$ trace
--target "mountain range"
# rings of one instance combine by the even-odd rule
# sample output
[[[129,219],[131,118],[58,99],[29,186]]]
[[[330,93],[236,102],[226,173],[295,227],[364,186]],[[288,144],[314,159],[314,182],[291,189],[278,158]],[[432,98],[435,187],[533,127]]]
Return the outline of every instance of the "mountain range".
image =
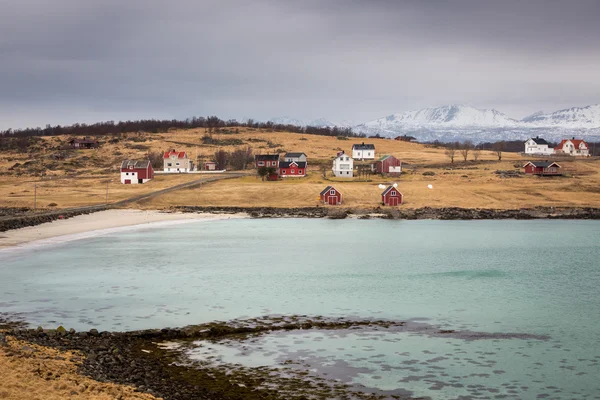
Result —
[[[406,134],[414,136],[420,141],[459,141],[470,140],[476,143],[486,141],[513,140],[521,140],[536,136],[540,136],[552,141],[559,141],[564,138],[575,136],[589,140],[600,140],[600,104],[583,107],[574,107],[549,113],[540,111],[520,120],[511,118],[496,109],[480,109],[465,105],[447,105],[434,108],[428,108],[392,114],[384,117],[358,124],[337,124],[322,118],[317,120],[307,122],[287,117],[275,118],[269,120],[276,123],[304,126],[350,126],[355,132],[386,137],[393,137]]]

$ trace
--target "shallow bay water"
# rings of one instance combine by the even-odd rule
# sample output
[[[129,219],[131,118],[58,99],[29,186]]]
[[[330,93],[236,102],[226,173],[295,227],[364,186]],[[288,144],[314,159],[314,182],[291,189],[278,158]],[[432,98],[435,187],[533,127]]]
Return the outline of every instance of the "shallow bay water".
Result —
[[[315,372],[380,391],[408,390],[415,395],[442,398],[507,396],[517,398],[595,398],[600,390],[600,221],[391,221],[383,220],[249,219],[202,222],[116,233],[50,246],[0,251],[0,313],[20,317],[35,326],[109,330],[129,330],[184,325],[276,314],[296,314],[403,320],[419,319],[446,329],[548,335],[548,340],[520,339],[491,339],[471,341],[399,332],[326,333],[317,331],[267,335],[245,345],[204,344],[194,356],[217,355],[225,362],[276,366],[287,359],[303,359]]]

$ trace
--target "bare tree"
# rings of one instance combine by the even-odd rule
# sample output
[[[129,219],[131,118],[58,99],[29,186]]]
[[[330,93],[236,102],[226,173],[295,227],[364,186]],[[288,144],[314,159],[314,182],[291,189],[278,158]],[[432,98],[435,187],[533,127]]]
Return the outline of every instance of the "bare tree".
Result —
[[[498,158],[498,162],[502,160],[502,153],[504,149],[504,145],[505,145],[503,141],[499,142],[497,142],[493,145],[493,149],[496,154]]]
[[[263,166],[262,166],[257,169],[257,173],[262,179],[262,181],[264,181],[266,176],[267,176],[268,172],[267,167]]]
[[[252,159],[252,150],[250,146],[248,146],[244,149],[238,149],[231,153],[230,158],[230,163],[233,169],[238,170],[245,170]]]
[[[478,161],[481,151],[477,146],[473,149],[472,153],[473,159],[474,161]]]
[[[463,159],[465,162],[467,161],[469,152],[472,150],[473,146],[472,142],[470,141],[466,141],[461,145],[460,150],[460,154],[462,155]]]
[[[454,144],[453,144],[445,150],[445,154],[450,160],[453,164],[456,153],[456,149]]]
[[[147,155],[147,159],[150,160],[151,164],[154,169],[163,169],[164,163],[163,157],[163,153],[157,152],[149,152]]]
[[[321,164],[320,169],[321,174],[324,179],[328,178],[327,177],[328,167],[326,164]]]
[[[216,150],[214,157],[214,161],[218,170],[222,170],[226,169],[227,164],[229,157],[229,153],[223,150],[218,150],[217,152]]]

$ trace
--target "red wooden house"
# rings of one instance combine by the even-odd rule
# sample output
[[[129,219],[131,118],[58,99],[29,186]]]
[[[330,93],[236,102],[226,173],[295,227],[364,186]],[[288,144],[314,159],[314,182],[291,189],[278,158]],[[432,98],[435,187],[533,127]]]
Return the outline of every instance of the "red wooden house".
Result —
[[[385,155],[375,162],[373,165],[375,172],[379,174],[400,175],[402,171],[401,161],[392,155]]]
[[[331,186],[327,186],[320,194],[320,198],[323,203],[329,205],[338,205],[342,204],[342,194],[338,190]]]
[[[272,167],[276,169],[280,168],[279,167],[279,155],[277,154],[268,154],[264,155],[256,155],[255,158],[255,164],[257,168],[264,167]]]
[[[121,182],[124,184],[139,184],[146,183],[154,177],[154,171],[151,164],[149,160],[138,161],[130,160],[123,160],[120,171],[121,173]]]
[[[403,204],[403,195],[397,189],[397,188],[391,185],[386,188],[382,194],[382,204],[389,206],[397,206]]]
[[[555,162],[543,161],[532,161],[526,163],[523,167],[526,174],[545,176],[551,176],[562,175],[561,166]]]
[[[283,161],[279,163],[279,176],[283,178],[284,177],[302,177],[306,175],[306,162],[298,161],[299,162],[294,161],[288,162]]]

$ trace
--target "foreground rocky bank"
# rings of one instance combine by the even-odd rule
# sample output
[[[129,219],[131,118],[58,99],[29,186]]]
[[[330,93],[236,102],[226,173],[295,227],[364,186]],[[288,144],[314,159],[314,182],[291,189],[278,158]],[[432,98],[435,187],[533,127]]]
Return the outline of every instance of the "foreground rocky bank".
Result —
[[[531,340],[549,340],[550,337],[523,333],[492,333],[468,331],[446,330],[420,321],[396,321],[376,319],[354,319],[299,316],[266,316],[251,319],[209,323],[172,329],[168,328],[128,332],[99,332],[94,329],[87,332],[77,332],[60,327],[56,329],[27,329],[22,325],[0,321],[0,347],[7,348],[7,343],[16,340],[79,355],[75,356],[79,373],[100,382],[108,382],[134,387],[140,392],[169,400],[208,399],[362,399],[411,399],[411,393],[400,389],[394,392],[379,392],[357,387],[339,381],[313,375],[308,371],[272,367],[243,368],[231,365],[218,365],[207,360],[195,361],[183,357],[186,346],[197,346],[197,341],[219,342],[224,340],[240,342],[277,331],[295,331],[326,330],[341,334],[350,331],[389,331],[465,340],[496,340],[500,339]],[[48,379],[54,378],[49,374]]]

